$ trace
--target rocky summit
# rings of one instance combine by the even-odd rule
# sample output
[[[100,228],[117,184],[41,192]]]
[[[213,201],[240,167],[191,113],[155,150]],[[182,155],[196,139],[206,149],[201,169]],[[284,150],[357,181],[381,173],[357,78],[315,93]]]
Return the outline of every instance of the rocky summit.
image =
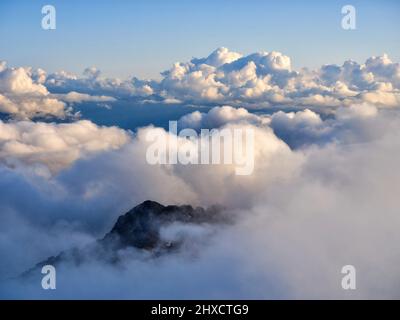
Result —
[[[222,222],[223,218],[220,214],[220,208],[216,207],[212,207],[208,209],[204,209],[200,207],[194,208],[189,205],[178,206],[174,205],[164,206],[156,202],[147,200],[123,215],[119,217],[111,231],[100,241],[102,244],[115,246],[119,248],[131,246],[141,249],[146,249],[150,250],[155,248],[161,246],[159,232],[161,227],[174,222],[197,224],[206,223],[215,223]]]
[[[102,238],[93,243],[81,248],[75,248],[62,252],[56,256],[50,257],[39,263],[33,268],[24,273],[23,276],[28,276],[34,271],[46,264],[57,265],[67,262],[79,265],[84,262],[90,260],[112,263],[118,263],[121,259],[120,251],[126,249],[136,249],[143,252],[144,251],[155,257],[173,250],[179,250],[182,240],[178,240],[174,242],[164,240],[160,235],[160,229],[174,223],[179,223],[187,225],[218,224],[227,222],[228,220],[221,207],[213,206],[206,209],[199,207],[194,208],[190,205],[170,205],[166,206],[154,201],[147,200],[132,209],[119,217],[111,230]]]

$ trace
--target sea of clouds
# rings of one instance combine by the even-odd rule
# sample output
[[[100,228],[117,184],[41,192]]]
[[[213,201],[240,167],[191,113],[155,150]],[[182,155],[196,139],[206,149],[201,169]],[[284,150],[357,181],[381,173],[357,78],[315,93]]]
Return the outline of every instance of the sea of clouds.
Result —
[[[91,66],[80,77],[63,71],[52,74],[26,67],[8,67],[4,62],[0,64],[0,112],[4,115],[0,123],[0,298],[340,298],[399,298],[400,230],[399,198],[400,178],[398,167],[400,160],[400,65],[391,61],[387,55],[370,58],[363,64],[348,60],[342,65],[325,65],[317,70],[292,70],[290,58],[278,52],[262,52],[245,56],[221,47],[205,58],[174,64],[158,81],[133,78],[126,80],[103,78],[100,71]],[[160,136],[172,134],[149,123],[132,131],[98,125],[87,119],[81,119],[74,107],[84,102],[109,103],[133,98],[147,102],[162,101],[166,104],[191,104],[194,110],[179,119],[179,128],[251,128],[255,133],[254,172],[248,176],[237,176],[233,165],[150,165],[146,162],[147,134],[155,129]],[[110,230],[118,217],[147,198],[165,204],[222,205],[235,217],[233,226],[206,225],[184,228],[173,225],[162,233],[169,237],[184,236],[186,240],[183,250],[154,259],[132,249],[122,253],[124,262],[116,267],[94,260],[79,266],[65,265],[57,269],[57,289],[44,291],[39,281],[25,283],[10,279],[32,267],[38,262],[63,250],[90,243]],[[353,264],[357,271],[357,291],[344,291],[341,287],[341,266]],[[205,111],[200,107],[206,104],[213,107]]]

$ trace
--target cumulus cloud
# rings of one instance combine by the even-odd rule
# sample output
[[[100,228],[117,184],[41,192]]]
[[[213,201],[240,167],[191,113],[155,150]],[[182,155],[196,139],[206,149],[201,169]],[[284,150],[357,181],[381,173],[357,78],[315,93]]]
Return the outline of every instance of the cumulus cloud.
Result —
[[[146,139],[148,131],[155,130],[161,135],[170,136],[164,129],[151,127],[141,128],[134,139],[122,148],[77,161],[51,180],[18,169],[2,168],[6,193],[0,201],[7,207],[7,221],[23,221],[27,243],[19,235],[3,230],[2,236],[10,246],[1,249],[8,258],[2,261],[2,269],[7,271],[11,262],[19,261],[20,269],[64,248],[88,241],[111,227],[117,215],[135,204],[149,198],[165,203],[224,204],[237,218],[234,225],[216,229],[183,228],[194,239],[182,251],[153,260],[134,250],[121,253],[125,258],[120,266],[104,265],[95,260],[79,266],[65,265],[58,270],[57,290],[51,293],[51,297],[147,298],[367,298],[398,297],[398,257],[396,247],[399,240],[398,191],[400,179],[396,169],[400,156],[398,111],[381,109],[368,105],[357,105],[343,110],[333,118],[324,119],[315,112],[308,110],[291,113],[278,112],[270,116],[270,122],[238,121],[215,124],[223,126],[251,126],[256,132],[255,172],[250,176],[236,176],[230,166],[186,166],[181,164],[152,166],[146,163],[145,154],[149,143]],[[50,297],[36,283],[20,286],[2,285],[1,296],[22,297]],[[270,127],[274,123],[289,132],[299,132],[300,141],[309,134],[309,147],[291,148]],[[340,289],[341,266],[352,263],[357,269],[357,290],[351,292]],[[29,202],[42,210],[34,216],[23,210],[24,203],[12,201],[12,189],[16,195],[23,185],[32,197]],[[324,126],[340,137],[323,144],[315,143],[315,137],[301,129],[314,128],[317,136],[324,135]],[[61,244],[55,234],[56,227],[73,230],[71,238]],[[22,249],[35,248],[37,254],[23,258],[15,255]],[[52,246],[37,244],[44,237],[56,237]],[[177,228],[171,225],[172,230],[163,230],[164,237],[176,236]],[[364,127],[375,133],[367,137],[360,128]],[[47,220],[47,230],[43,235],[42,222]],[[232,108],[225,119],[236,112]],[[63,226],[57,225],[55,221],[65,221]],[[46,217],[41,223],[30,222]]]
[[[172,68],[162,73],[163,77],[159,87],[163,96],[180,100],[201,103],[207,102],[222,103],[237,105],[245,105],[249,107],[280,105],[324,106],[333,107],[365,102],[375,103],[381,107],[394,107],[399,105],[399,81],[400,67],[398,63],[392,62],[386,54],[379,57],[370,57],[363,65],[353,61],[346,61],[342,66],[336,65],[325,65],[314,71],[303,69],[299,71],[293,71],[291,67],[291,59],[280,52],[262,52],[244,56],[220,47],[206,58],[194,59],[186,63],[175,63]]]
[[[179,121],[179,125],[183,128],[191,128],[195,129],[208,128],[217,128],[229,123],[241,123],[239,122],[260,124],[268,121],[268,117],[264,116],[258,116],[249,112],[246,108],[236,108],[229,106],[223,106],[221,107],[216,107],[212,108],[209,112],[205,113],[198,111],[188,114],[182,117]]]
[[[236,108],[231,106],[215,107],[210,109],[207,113],[196,111],[188,114],[179,119],[178,124],[180,128],[191,128],[198,130],[205,128],[220,128],[227,124],[251,124],[260,127],[271,128],[277,136],[292,148],[296,149],[313,145],[323,145],[336,142],[346,144],[377,139],[386,131],[385,127],[394,128],[398,119],[397,112],[388,110],[380,112],[378,117],[378,107],[372,104],[366,103],[361,103],[348,106],[339,107],[331,114],[325,115],[309,109],[287,112],[283,111],[279,111],[268,114],[259,114],[251,113],[247,110],[243,108]],[[382,114],[386,115],[384,118]]]
[[[129,135],[125,131],[115,127],[100,127],[89,121],[83,120],[72,123],[64,124],[58,124],[24,121],[5,123],[0,120],[0,161],[10,166],[15,166],[20,162],[32,165],[43,165],[52,172],[56,172],[68,166],[78,159],[95,153],[119,148],[129,141]]]
[[[110,96],[114,98],[123,97],[147,97],[153,94],[157,88],[158,85],[156,81],[150,80],[141,80],[135,77],[133,77],[127,80],[122,80],[118,78],[106,78],[101,76],[101,71],[94,67],[90,67],[85,69],[82,76],[80,76],[63,71],[50,74],[48,76],[45,83],[48,88],[53,92],[62,93],[74,91],[84,94],[88,94],[96,96]]]
[[[163,95],[185,101],[201,103],[207,102],[222,103],[252,107],[279,105],[294,105],[327,107],[335,107],[357,103],[368,102],[376,104],[382,107],[393,107],[399,105],[399,81],[400,67],[398,63],[392,62],[386,54],[380,57],[368,58],[364,65],[353,61],[346,61],[342,66],[336,65],[325,65],[314,71],[303,69],[299,71],[293,71],[291,67],[291,59],[279,52],[262,52],[243,56],[230,51],[225,48],[219,48],[208,57],[201,59],[194,59],[186,63],[175,63],[171,69],[162,73],[163,77],[159,87]]]
[[[20,213],[16,216],[24,222],[26,237],[32,242],[10,241],[18,236],[2,230],[2,235],[13,248],[36,248],[38,254],[22,260],[26,266],[66,246],[59,237],[71,235],[70,244],[85,243],[108,228],[119,213],[113,206],[117,203],[127,208],[149,197],[164,203],[192,203],[205,205],[220,202],[239,217],[234,225],[214,230],[210,229],[198,230],[185,229],[195,240],[181,252],[153,260],[138,252],[123,252],[124,262],[118,267],[100,264],[94,260],[80,266],[65,265],[59,269],[57,290],[52,293],[52,297],[188,298],[369,298],[398,297],[398,259],[396,247],[399,240],[398,230],[399,226],[397,187],[400,178],[395,169],[400,157],[399,123],[397,119],[393,125],[387,126],[383,135],[367,142],[350,145],[337,142],[320,145],[311,144],[310,148],[290,149],[266,124],[247,124],[257,130],[257,155],[255,171],[252,176],[234,176],[232,168],[220,166],[149,166],[144,159],[148,142],[145,138],[148,130],[158,130],[160,134],[169,135],[163,129],[150,127],[141,129],[133,141],[121,149],[78,162],[51,181],[32,176],[29,185],[38,195],[35,200],[44,210],[40,217],[55,221],[65,218],[69,222],[43,233],[38,233],[41,224],[31,226],[28,222],[39,217]],[[316,128],[343,126],[350,121],[362,121],[372,132],[380,119],[390,125],[393,115],[366,105],[346,109],[334,119],[324,120],[312,111],[285,114],[277,113],[271,116],[271,123],[276,121],[288,130],[310,127]],[[16,297],[50,297],[41,289],[26,283],[19,289],[15,286],[3,286],[1,294]],[[356,266],[358,278],[357,290],[349,293],[340,288],[341,267],[349,263]],[[68,208],[65,202],[73,200],[78,213],[60,212],[55,218],[51,211],[57,208]],[[108,225],[96,228],[86,223],[101,218],[108,221]],[[9,261],[16,261],[15,251],[1,247]],[[53,246],[38,244],[44,236],[54,239]],[[54,198],[50,206],[48,197],[43,196],[50,188]],[[14,212],[22,212],[20,203],[13,203]],[[8,168],[7,177],[18,173]],[[9,181],[7,191],[15,183],[14,178]],[[20,183],[30,181],[20,175]],[[357,126],[351,125],[352,131],[360,130]],[[56,236],[55,230],[66,230]],[[171,236],[169,230],[164,230],[165,236]],[[95,218],[87,212],[96,212]],[[12,199],[8,191],[7,199]],[[111,214],[113,219],[105,219]]]
[[[1,61],[0,68],[0,112],[5,114],[12,118],[23,120],[38,118],[59,118],[63,119],[72,115],[72,107],[66,104],[74,104],[86,102],[97,102],[101,103],[108,102],[116,102],[118,97],[133,96],[138,96],[142,97],[152,95],[157,86],[156,82],[152,81],[140,80],[134,77],[128,80],[123,81],[115,78],[102,78],[100,70],[93,67],[85,69],[82,78],[67,72],[62,71],[48,75],[44,69],[33,69],[30,67],[7,67],[6,61]],[[173,98],[169,101],[176,101]]]
[[[17,118],[27,119],[35,117],[55,116],[56,117],[65,117],[66,113],[65,104],[52,96],[44,85],[42,84],[44,75],[41,69],[34,76],[30,68],[8,68],[4,62],[0,70],[0,112],[12,115]]]
[[[32,71],[22,68],[12,72],[21,73],[27,72],[32,84],[22,81],[15,82],[14,87],[18,92],[40,92],[46,96],[48,90],[53,93],[64,94],[64,101],[95,101],[105,99],[129,98],[144,101],[162,101],[166,103],[223,104],[253,108],[276,106],[333,107],[347,106],[365,102],[374,104],[380,107],[398,107],[400,100],[400,64],[392,61],[386,54],[368,59],[362,64],[351,60],[345,61],[342,65],[326,64],[315,70],[302,69],[297,71],[292,69],[291,58],[277,51],[253,53],[245,56],[221,46],[205,58],[194,58],[188,62],[175,62],[170,69],[161,73],[162,77],[161,81],[151,80],[144,80],[133,77],[125,80],[103,77],[100,70],[94,67],[87,67],[81,76],[62,71],[47,75],[45,71],[40,69]],[[17,88],[17,83],[24,84],[25,89]],[[9,85],[2,85],[0,88],[11,90]],[[3,67],[4,78],[8,72],[7,67]],[[83,97],[83,93],[94,97]],[[2,105],[10,105],[7,101]],[[81,95],[78,100],[77,93]]]
[[[203,225],[198,227],[173,225],[161,232],[166,239],[184,235],[189,241],[182,250],[155,259],[133,249],[117,253],[125,259],[117,266],[101,263],[95,259],[79,266],[67,264],[59,268],[57,289],[49,294],[36,283],[0,282],[0,297],[35,298],[358,298],[396,298],[400,296],[397,247],[400,227],[398,195],[400,178],[397,167],[400,160],[399,68],[387,55],[369,58],[363,65],[350,60],[341,65],[326,65],[317,70],[292,70],[290,58],[278,52],[262,52],[245,56],[221,47],[207,57],[173,65],[159,82],[135,79],[123,80],[104,78],[96,68],[88,68],[81,77],[62,72],[47,76],[43,70],[13,69],[0,64],[2,98],[14,102],[21,97],[49,98],[74,103],[135,96],[160,101],[219,104],[206,112],[197,110],[178,119],[179,128],[252,129],[255,135],[254,170],[250,176],[237,176],[233,165],[189,165],[179,164],[151,165],[145,160],[150,143],[147,139],[149,132],[168,141],[176,137],[165,129],[152,126],[138,128],[135,135],[114,127],[100,127],[87,120],[61,124],[25,121],[0,122],[0,210],[2,217],[0,228],[1,280],[28,269],[36,263],[65,249],[90,243],[108,231],[118,216],[144,200],[151,199],[165,204],[222,205],[235,217],[234,224],[221,227]],[[357,270],[357,291],[343,291],[340,286],[341,266],[353,264]],[[278,107],[267,112],[251,112],[239,105],[251,107]],[[199,141],[179,138],[178,143],[193,146]]]
[[[162,73],[164,77],[160,83],[160,87],[165,95],[174,97],[182,100],[197,101],[212,101],[217,102],[242,100],[247,101],[251,101],[262,97],[264,93],[269,96],[273,100],[279,100],[283,99],[281,87],[285,85],[290,78],[295,76],[296,72],[291,72],[291,65],[290,58],[278,52],[263,52],[254,54],[244,57],[225,48],[220,48],[204,59],[194,59],[187,63],[177,63],[169,70]]]

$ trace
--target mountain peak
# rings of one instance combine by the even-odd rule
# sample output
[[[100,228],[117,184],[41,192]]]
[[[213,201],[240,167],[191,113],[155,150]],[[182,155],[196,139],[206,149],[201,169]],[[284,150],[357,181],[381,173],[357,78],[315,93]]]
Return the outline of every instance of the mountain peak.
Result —
[[[67,261],[77,264],[83,263],[89,259],[96,259],[112,263],[116,263],[120,260],[119,249],[130,248],[149,251],[155,257],[168,252],[179,248],[183,240],[178,240],[174,242],[167,241],[160,236],[160,229],[176,222],[184,224],[202,224],[225,223],[228,221],[227,216],[222,214],[222,208],[215,206],[206,209],[199,207],[194,208],[190,205],[171,205],[165,206],[155,201],[146,200],[119,217],[110,232],[106,234],[103,238],[82,248],[74,248],[60,253],[56,256],[50,257],[39,263],[33,268],[20,275],[24,278],[27,277],[39,268],[46,264],[58,265]]]
[[[163,205],[155,201],[149,200],[145,200],[145,201],[135,207],[134,209],[137,208],[152,209],[156,208],[159,209],[164,207]]]
[[[120,247],[134,247],[142,249],[153,249],[158,246],[162,245],[159,233],[160,228],[165,225],[175,222],[188,223],[203,223],[215,221],[216,215],[220,210],[214,206],[209,209],[204,209],[200,207],[194,208],[190,205],[171,205],[165,206],[155,201],[147,200],[120,216],[110,232],[101,240],[107,243],[111,243]]]

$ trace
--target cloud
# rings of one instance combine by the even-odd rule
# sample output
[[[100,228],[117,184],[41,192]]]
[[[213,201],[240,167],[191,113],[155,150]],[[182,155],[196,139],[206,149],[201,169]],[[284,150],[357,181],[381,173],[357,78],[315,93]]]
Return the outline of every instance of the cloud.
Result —
[[[0,161],[10,166],[15,166],[20,162],[31,165],[42,165],[52,172],[57,172],[67,167],[76,160],[83,157],[100,152],[119,148],[129,141],[129,134],[119,128],[113,127],[100,127],[87,120],[83,120],[67,124],[58,124],[23,121],[9,123],[5,123],[0,120]]]
[[[78,245],[84,246],[108,231],[118,216],[144,200],[151,199],[165,204],[222,205],[236,218],[234,224],[221,227],[203,225],[199,227],[173,225],[162,231],[166,239],[184,234],[190,240],[181,251],[155,259],[135,250],[118,251],[124,262],[117,266],[102,263],[95,259],[77,266],[67,264],[59,269],[57,289],[50,293],[41,289],[37,282],[31,283],[0,282],[0,297],[5,298],[264,298],[394,298],[400,297],[397,247],[399,242],[398,194],[400,178],[397,168],[400,160],[398,95],[399,91],[399,66],[385,55],[368,59],[363,65],[350,60],[341,65],[326,65],[317,70],[292,70],[290,58],[278,52],[262,52],[245,56],[221,47],[205,58],[174,64],[159,82],[135,79],[123,80],[104,78],[96,68],[88,68],[81,77],[62,72],[47,76],[43,70],[11,69],[0,63],[2,104],[46,98],[74,102],[125,98],[218,105],[205,113],[197,110],[179,119],[179,128],[249,128],[255,132],[254,171],[250,176],[237,176],[233,165],[150,165],[146,160],[146,153],[151,142],[146,138],[150,132],[168,141],[175,137],[164,129],[152,126],[137,128],[135,135],[115,127],[100,127],[86,120],[62,124],[25,121],[0,122],[0,210],[2,217],[0,228],[0,274],[3,279],[25,270],[47,257]],[[341,266],[352,263],[357,269],[357,290],[351,292],[340,289]],[[252,113],[242,106],[260,108],[274,106],[278,111]],[[178,143],[193,146],[195,142],[179,138]],[[14,115],[24,114],[19,108]]]
[[[72,91],[66,94],[57,94],[53,95],[55,96],[61,100],[68,102],[74,103],[91,102],[113,102],[117,100],[113,97],[101,95],[103,96],[96,96],[80,93],[73,91]]]
[[[339,142],[344,144],[377,139],[386,131],[385,126],[392,128],[396,125],[397,119],[397,112],[384,111],[378,112],[377,106],[367,103],[362,103],[338,108],[328,115],[322,115],[315,111],[308,109],[290,112],[278,111],[271,114],[260,114],[250,113],[247,109],[228,106],[216,107],[212,108],[206,113],[195,111],[184,116],[179,119],[178,124],[180,128],[192,128],[196,130],[218,128],[228,124],[235,124],[242,125],[251,124],[263,128],[271,128],[277,136],[292,148],[296,149],[313,145],[324,145],[330,143]],[[390,114],[394,118],[390,121]]]
[[[160,88],[166,96],[172,96],[181,100],[185,100],[201,102],[208,101],[221,102],[225,101],[246,100],[252,101],[255,98],[260,98],[267,90],[269,95],[278,97],[281,92],[279,85],[284,85],[290,77],[295,76],[295,72],[291,72],[290,58],[278,52],[263,52],[254,54],[244,57],[225,48],[220,48],[215,51],[208,57],[204,59],[194,59],[187,63],[177,63],[169,70],[162,73],[164,77],[160,84]]]
[[[190,128],[197,129],[217,128],[229,123],[238,123],[242,122],[260,124],[267,121],[268,117],[262,116],[258,116],[249,112],[247,109],[241,108],[236,108],[229,106],[223,106],[221,107],[215,107],[211,109],[208,113],[202,113],[198,111],[188,114],[182,117],[179,121],[180,127],[185,128]]]
[[[117,78],[105,78],[101,76],[101,71],[93,67],[84,69],[83,76],[79,76],[63,71],[49,74],[46,80],[46,86],[54,93],[64,93],[72,91],[97,96],[110,96],[114,98],[123,97],[140,97],[144,98],[153,94],[157,88],[157,82],[152,80],[141,80],[135,77],[126,80],[122,80]]]
[[[326,107],[333,108],[366,102],[382,107],[398,107],[400,99],[400,64],[394,62],[385,54],[367,59],[363,64],[350,60],[346,61],[341,65],[331,64],[324,65],[315,70],[302,69],[297,71],[292,69],[291,58],[277,51],[261,52],[245,55],[220,47],[205,58],[194,58],[187,62],[175,62],[170,69],[161,73],[161,80],[144,80],[133,77],[125,80],[103,77],[100,70],[94,67],[87,67],[81,76],[62,71],[46,75],[45,71],[40,69],[32,71],[20,67],[11,72],[20,74],[20,78],[24,73],[29,80],[14,81],[14,89],[20,94],[28,92],[39,92],[47,97],[49,91],[55,94],[68,94],[63,100],[94,101],[105,99],[130,99],[142,101],[153,100],[166,103],[207,104],[222,104],[252,108],[258,108],[275,106],[300,106],[306,108],[315,107],[322,108]],[[11,90],[10,85],[0,84],[0,90]],[[11,110],[10,103],[5,101],[3,109]],[[4,78],[11,71],[3,65]],[[78,100],[77,93],[93,96],[92,98],[81,96]]]
[[[400,67],[398,63],[392,62],[386,54],[379,57],[370,57],[363,65],[350,60],[341,65],[325,65],[314,71],[303,69],[299,71],[293,71],[291,67],[291,59],[280,52],[264,52],[256,53],[245,56],[232,52],[225,48],[220,48],[213,52],[207,58],[195,59],[185,63],[175,63],[172,68],[162,73],[163,77],[159,86],[161,96],[197,103],[211,102],[254,107],[277,105],[294,105],[327,107],[335,107],[365,102],[375,103],[381,107],[394,107],[399,105],[399,89]]]
[[[161,135],[169,135],[164,129],[151,127],[141,128],[131,142],[122,148],[79,160],[50,180],[16,169],[2,168],[3,194],[0,198],[8,218],[5,222],[20,225],[25,236],[8,231],[13,229],[3,227],[1,235],[7,246],[0,247],[7,260],[2,261],[2,269],[6,271],[12,262],[20,261],[16,266],[28,265],[62,249],[86,242],[110,228],[118,214],[147,198],[152,198],[163,203],[224,204],[237,219],[232,226],[192,228],[173,225],[162,233],[167,239],[182,231],[192,239],[182,251],[156,259],[150,259],[143,253],[132,250],[120,252],[123,262],[119,266],[105,265],[94,260],[78,266],[66,265],[58,269],[57,289],[50,294],[37,286],[38,282],[0,286],[0,296],[5,297],[73,298],[351,298],[399,298],[397,245],[399,241],[398,191],[400,178],[396,169],[400,156],[398,111],[357,104],[328,120],[309,110],[285,114],[279,111],[271,116],[271,123],[240,122],[224,123],[223,126],[251,126],[256,132],[256,157],[254,174],[250,176],[235,176],[230,166],[190,166],[178,165],[149,166],[145,160],[147,131],[156,130]],[[336,139],[324,144],[312,143],[313,137],[308,140],[310,146],[292,149],[268,126],[275,123],[288,132],[299,132],[300,142],[304,137],[303,128],[314,128],[316,135],[325,135],[316,129],[329,128]],[[357,269],[357,291],[341,290],[341,266],[352,263]],[[29,207],[39,208],[34,216],[22,208],[24,203],[12,201],[23,190]],[[17,255],[22,249],[38,253],[23,259]],[[362,134],[359,126],[368,128],[369,136]],[[54,246],[39,244],[46,240]],[[58,226],[55,221],[66,221]],[[67,230],[74,236],[68,237]]]
[[[229,51],[229,49],[224,47],[222,47],[217,49],[208,56],[207,58],[197,59],[196,58],[191,61],[196,64],[205,64],[210,65],[215,67],[219,67],[227,63],[230,63],[242,57],[242,54],[235,52]]]
[[[62,117],[66,116],[65,104],[50,95],[46,87],[42,84],[43,80],[43,72],[39,70],[36,76],[36,81],[33,77],[31,70],[22,67],[16,68],[8,68],[4,62],[0,70],[0,112],[5,113],[17,118],[23,119],[27,119],[35,117],[43,117],[47,116]]]
[[[67,119],[72,115],[72,107],[67,107],[67,103],[98,102],[113,102],[117,101],[116,97],[133,96],[148,96],[154,93],[152,86],[156,86],[155,81],[147,81],[134,78],[124,81],[117,79],[102,78],[99,70],[93,67],[85,69],[83,77],[79,78],[78,76],[63,71],[56,73],[47,75],[46,71],[42,69],[34,69],[30,67],[19,67],[15,68],[7,66],[5,61],[0,61],[0,112],[14,119],[25,120],[38,118],[42,119],[51,118]]]

